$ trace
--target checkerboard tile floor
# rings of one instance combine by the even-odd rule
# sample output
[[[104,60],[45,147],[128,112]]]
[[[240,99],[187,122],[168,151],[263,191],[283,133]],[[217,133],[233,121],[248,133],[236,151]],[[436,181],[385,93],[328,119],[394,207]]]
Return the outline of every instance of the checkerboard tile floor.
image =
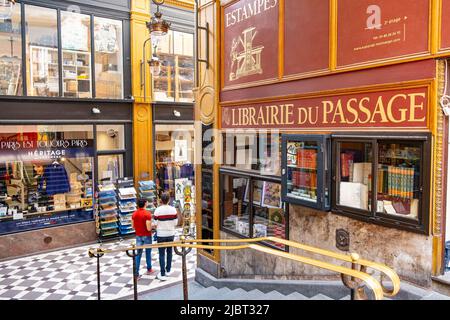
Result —
[[[97,300],[97,288],[96,259],[88,257],[88,249],[99,247],[109,249],[128,246],[135,241],[131,239],[118,242],[112,242],[80,247],[31,256],[8,261],[0,262],[0,300]],[[132,259],[123,252],[114,254],[106,254],[101,259],[101,300],[110,300],[131,297],[133,296]],[[154,278],[159,270],[158,249],[152,249],[152,264],[155,275],[144,275],[138,282],[138,292],[141,293],[174,283],[180,282],[182,278],[181,257],[173,254],[172,274],[167,281],[161,281]],[[188,256],[187,260],[188,274],[189,278],[194,276],[196,265],[196,253],[194,249]],[[141,274],[146,270],[145,251],[141,260]]]

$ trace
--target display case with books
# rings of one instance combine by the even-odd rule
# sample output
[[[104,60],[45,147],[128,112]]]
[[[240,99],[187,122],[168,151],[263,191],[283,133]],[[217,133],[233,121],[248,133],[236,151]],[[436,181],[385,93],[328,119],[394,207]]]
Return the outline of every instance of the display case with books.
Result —
[[[325,211],[330,210],[330,171],[331,141],[329,135],[292,135],[286,134],[282,136],[282,200],[285,202],[311,207]],[[265,200],[271,202],[270,198]],[[276,208],[276,205],[271,206]]]
[[[429,233],[430,183],[431,165],[432,153],[431,148],[432,138],[430,133],[407,133],[399,135],[392,133],[386,133],[381,137],[376,133],[343,133],[332,135],[334,165],[332,174],[333,178],[332,212],[363,220],[369,220],[375,223],[425,234]]]

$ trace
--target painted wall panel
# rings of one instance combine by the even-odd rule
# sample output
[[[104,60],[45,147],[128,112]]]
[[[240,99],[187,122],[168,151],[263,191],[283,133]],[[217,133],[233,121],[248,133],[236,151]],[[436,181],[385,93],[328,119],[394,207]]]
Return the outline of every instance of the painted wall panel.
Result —
[[[337,45],[338,50],[337,61],[338,67],[373,62],[381,60],[429,52],[429,32],[430,0],[417,0],[413,1],[407,0],[374,0],[338,0]]]
[[[225,87],[233,86],[246,83],[276,78],[278,77],[278,30],[279,0],[243,0],[232,4],[224,8],[223,16],[224,66],[224,83]]]
[[[317,0],[313,1],[307,0],[285,0],[285,39],[284,62],[284,75],[290,75],[328,69],[329,63],[329,23],[330,7],[329,0]]]

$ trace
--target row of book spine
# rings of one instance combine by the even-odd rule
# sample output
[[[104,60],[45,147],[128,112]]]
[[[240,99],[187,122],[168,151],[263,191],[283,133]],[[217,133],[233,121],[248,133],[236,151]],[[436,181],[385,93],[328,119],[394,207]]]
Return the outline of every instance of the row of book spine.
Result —
[[[379,193],[389,194],[390,196],[403,198],[410,199],[414,197],[415,188],[417,176],[414,168],[398,167],[394,166],[380,165],[378,173],[378,184],[377,188]]]

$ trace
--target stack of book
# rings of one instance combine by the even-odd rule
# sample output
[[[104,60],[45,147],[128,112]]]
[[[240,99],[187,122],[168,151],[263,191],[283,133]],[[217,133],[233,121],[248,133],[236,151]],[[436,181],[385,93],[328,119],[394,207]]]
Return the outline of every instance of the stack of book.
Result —
[[[383,165],[379,165],[378,176],[378,182],[377,189],[378,193],[387,194],[393,197],[409,199],[415,198],[417,189],[418,179],[418,175],[414,168],[410,168],[394,166]]]
[[[297,165],[299,168],[316,169],[317,169],[317,150],[315,149],[299,149],[301,148],[297,149]]]

